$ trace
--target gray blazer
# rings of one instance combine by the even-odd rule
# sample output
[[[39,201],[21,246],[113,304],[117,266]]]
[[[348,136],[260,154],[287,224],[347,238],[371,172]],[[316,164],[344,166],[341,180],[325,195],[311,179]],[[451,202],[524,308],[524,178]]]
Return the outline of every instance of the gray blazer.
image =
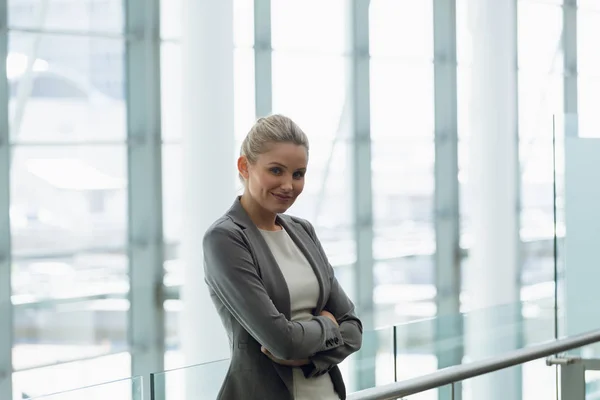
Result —
[[[228,335],[231,348],[231,363],[218,398],[224,400],[293,400],[293,386],[292,369],[273,362],[261,352],[261,345],[265,347],[277,358],[289,360],[309,359],[312,363],[302,368],[306,377],[330,374],[334,387],[341,399],[346,399],[346,389],[337,364],[361,348],[362,340],[362,324],[354,312],[354,306],[340,286],[311,224],[303,219],[280,214],[276,219],[304,254],[315,272],[320,288],[320,294],[314,318],[310,321],[292,322],[289,292],[284,278],[271,252],[259,231],[243,208],[238,197],[228,212],[214,223],[205,234],[203,244],[205,263],[205,278],[212,299]],[[339,328],[329,318],[318,316],[323,309],[332,312],[339,324]]]

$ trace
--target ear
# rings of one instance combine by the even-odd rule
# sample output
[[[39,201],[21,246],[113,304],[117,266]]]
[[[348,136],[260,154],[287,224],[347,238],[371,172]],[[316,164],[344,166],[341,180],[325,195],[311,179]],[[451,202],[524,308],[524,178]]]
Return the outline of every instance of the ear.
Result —
[[[237,165],[239,174],[246,180],[248,180],[249,175],[248,168],[248,164],[249,164],[246,156],[240,156],[237,161]]]

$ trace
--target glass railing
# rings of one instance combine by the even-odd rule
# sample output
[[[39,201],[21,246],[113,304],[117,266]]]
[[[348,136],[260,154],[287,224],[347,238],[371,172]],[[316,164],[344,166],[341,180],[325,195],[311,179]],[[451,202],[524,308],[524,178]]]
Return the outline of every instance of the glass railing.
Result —
[[[498,357],[447,368],[436,372],[401,382],[368,389],[350,394],[348,400],[379,400],[397,398],[408,400],[472,400],[481,399],[492,400],[509,399],[536,400],[540,399],[585,400],[596,399],[599,393],[598,374],[600,367],[600,359],[584,358],[572,354],[586,353],[589,345],[595,346],[600,340],[600,329],[588,333],[512,351]]]
[[[229,367],[229,360],[221,360],[213,362],[186,367],[158,373],[151,374],[150,378],[151,386],[151,400],[180,400],[189,399],[192,392],[194,400],[212,400],[216,399]]]
[[[33,398],[30,400],[105,400],[109,399],[116,400],[144,400],[143,385],[143,377],[133,377],[131,378],[107,383],[66,391]]]
[[[456,315],[449,315],[411,322],[363,332],[363,349],[344,360],[339,366],[349,393],[372,387],[395,383],[438,371],[439,359],[444,357],[448,366],[487,359],[509,351],[547,342],[554,339],[554,303],[541,299],[466,312]],[[211,363],[198,365],[151,374],[152,400],[186,400],[189,393],[194,393],[197,399],[215,399],[229,368],[229,360],[221,360]],[[455,336],[445,336],[443,331],[436,334],[437,328],[457,324],[464,326],[463,334]],[[491,321],[489,315],[495,316]]]

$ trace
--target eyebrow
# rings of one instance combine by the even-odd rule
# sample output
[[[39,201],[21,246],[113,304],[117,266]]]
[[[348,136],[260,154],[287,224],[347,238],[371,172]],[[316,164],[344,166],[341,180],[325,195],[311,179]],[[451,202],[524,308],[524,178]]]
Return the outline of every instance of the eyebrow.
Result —
[[[288,169],[287,166],[284,165],[280,163],[276,162],[272,162],[267,165],[275,165],[281,167],[285,169]],[[296,169],[299,171],[307,170],[306,169],[305,167],[304,167]]]

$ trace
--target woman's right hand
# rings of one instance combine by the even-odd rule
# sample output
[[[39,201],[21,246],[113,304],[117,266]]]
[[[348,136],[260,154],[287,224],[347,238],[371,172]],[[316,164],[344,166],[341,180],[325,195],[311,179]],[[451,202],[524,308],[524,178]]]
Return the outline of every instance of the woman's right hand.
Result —
[[[320,314],[320,316],[323,316],[328,318],[332,320],[336,325],[336,326],[340,326],[339,325],[334,315],[329,312],[325,310],[323,310]]]

